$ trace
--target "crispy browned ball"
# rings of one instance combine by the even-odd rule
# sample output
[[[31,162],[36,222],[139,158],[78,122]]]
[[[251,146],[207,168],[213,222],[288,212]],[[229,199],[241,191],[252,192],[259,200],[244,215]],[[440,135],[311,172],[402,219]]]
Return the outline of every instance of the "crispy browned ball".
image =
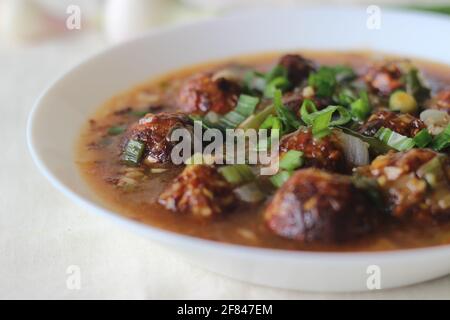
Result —
[[[280,157],[287,151],[292,150],[302,151],[304,153],[305,163],[305,167],[314,167],[336,172],[345,172],[347,168],[344,155],[338,139],[333,133],[320,139],[314,138],[311,128],[303,128],[283,138],[280,143]]]
[[[188,113],[204,114],[209,111],[213,111],[220,114],[224,114],[232,110],[236,105],[240,92],[240,86],[234,82],[224,78],[214,79],[213,74],[211,73],[200,73],[191,77],[184,82],[180,89],[177,102],[180,109]]]
[[[176,142],[170,142],[170,135],[172,131],[177,128],[190,128],[189,119],[184,114],[178,113],[165,113],[152,114],[148,114],[137,123],[129,127],[125,135],[123,146],[131,139],[140,141],[145,143],[145,158],[144,163],[150,164],[153,163],[166,163],[170,161],[171,152]]]
[[[304,80],[308,78],[309,74],[315,69],[313,63],[309,60],[299,55],[293,54],[288,54],[281,57],[278,64],[286,69],[288,78],[292,85],[296,85],[300,83]]]
[[[385,96],[388,96],[396,90],[404,87],[403,76],[401,65],[409,62],[403,61],[384,61],[376,63],[370,67],[364,76],[364,79],[368,86],[371,92]]]
[[[221,213],[230,208],[237,203],[232,187],[214,167],[205,165],[192,165],[185,168],[185,169],[163,193],[159,196],[159,203],[169,210],[176,212],[183,212],[201,218],[208,218],[213,217]]]
[[[374,212],[374,207],[365,193],[354,186],[348,176],[332,174],[316,169],[304,169],[296,172],[277,192],[265,212],[265,220],[270,229],[279,236],[306,243],[321,243],[332,244],[352,240],[372,231],[378,223],[378,215]]]
[[[410,137],[414,137],[418,132],[426,127],[424,123],[419,119],[409,114],[402,114],[393,112],[386,110],[378,110],[377,112],[373,113],[361,127],[359,131],[365,135],[372,136],[382,127],[388,128],[402,135]]]
[[[450,89],[446,89],[440,91],[433,97],[428,105],[429,108],[434,109],[445,111],[450,114]]]
[[[367,171],[368,175],[377,179],[379,185],[388,209],[394,217],[401,218],[412,218],[418,220],[445,219],[450,217],[450,188],[449,184],[450,168],[448,157],[441,155],[437,159],[438,153],[428,149],[411,149],[410,151],[394,153],[393,152],[377,157],[370,165]],[[425,164],[429,165],[431,160],[437,161],[431,167],[435,168],[429,172],[423,169]],[[428,185],[431,182],[433,186]]]

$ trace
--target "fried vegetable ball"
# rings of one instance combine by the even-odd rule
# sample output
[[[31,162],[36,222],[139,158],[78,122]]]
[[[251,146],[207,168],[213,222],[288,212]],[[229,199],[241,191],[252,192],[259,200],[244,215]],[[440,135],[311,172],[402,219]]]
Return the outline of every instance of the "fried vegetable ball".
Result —
[[[367,120],[361,127],[359,131],[365,135],[371,136],[375,135],[378,130],[382,127],[388,128],[402,135],[410,137],[414,137],[418,132],[426,127],[424,123],[419,119],[409,114],[401,114],[393,112],[386,110],[379,110],[371,115]]]
[[[276,235],[306,243],[316,243],[333,244],[347,241],[357,238],[374,230],[378,222],[378,216],[376,215],[369,197],[361,190],[355,187],[348,176],[328,173],[322,170],[309,168],[297,171],[277,192],[265,212],[265,219],[268,226]]]
[[[177,142],[170,141],[170,136],[173,130],[179,128],[184,128],[191,129],[190,119],[182,113],[165,113],[152,114],[148,114],[137,123],[129,127],[125,135],[123,146],[125,147],[127,142],[130,140],[137,140],[145,144],[144,163],[148,164],[161,163],[166,163],[170,162],[171,151]]]
[[[369,166],[367,172],[369,176],[377,179],[381,191],[388,210],[395,218],[409,218],[420,221],[425,221],[446,219],[450,217],[450,187],[449,183],[450,173],[450,167],[448,157],[428,149],[412,149],[406,152],[393,152],[377,157]]]
[[[178,176],[172,184],[168,186],[164,192],[159,196],[159,203],[169,210],[176,212],[183,212],[201,218],[210,218],[218,215],[231,208],[237,203],[237,199],[234,194],[232,187],[214,167],[206,165],[190,165]]]
[[[224,114],[232,110],[236,105],[241,90],[239,85],[235,82],[224,78],[215,79],[213,73],[199,73],[186,80],[180,89],[177,101],[179,108],[185,112],[189,113],[202,114],[212,111],[220,114]]]

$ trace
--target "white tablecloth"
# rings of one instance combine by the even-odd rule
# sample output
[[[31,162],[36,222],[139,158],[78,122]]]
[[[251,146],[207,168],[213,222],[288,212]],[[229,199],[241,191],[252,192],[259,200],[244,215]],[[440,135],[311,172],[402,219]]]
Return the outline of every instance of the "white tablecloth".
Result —
[[[315,294],[260,287],[219,276],[190,265],[159,245],[143,239],[78,207],[53,188],[39,173],[30,158],[26,144],[26,121],[31,108],[38,95],[61,73],[88,55],[104,47],[104,39],[94,35],[85,35],[66,38],[35,47],[13,49],[0,46],[0,135],[1,139],[0,172],[0,298],[58,298],[67,299],[92,298],[185,299],[205,298],[222,299],[288,299],[335,298],[450,298],[450,276],[412,287],[358,294]],[[79,266],[81,274],[81,290],[69,290],[66,284],[68,266]]]

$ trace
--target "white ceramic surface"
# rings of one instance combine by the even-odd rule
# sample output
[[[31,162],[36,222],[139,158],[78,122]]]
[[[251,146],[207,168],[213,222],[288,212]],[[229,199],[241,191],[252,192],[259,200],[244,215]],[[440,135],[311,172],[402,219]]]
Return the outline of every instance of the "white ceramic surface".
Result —
[[[450,21],[445,18],[419,14],[382,11],[381,30],[370,30],[366,28],[367,14],[365,8],[344,9],[329,7],[250,13],[197,24],[160,31],[112,48],[92,58],[71,70],[56,81],[38,100],[29,119],[28,140],[31,153],[41,172],[61,191],[73,200],[92,211],[131,229],[178,252],[197,265],[227,276],[258,284],[286,288],[313,291],[367,291],[367,266],[378,265],[381,271],[381,288],[388,288],[411,284],[450,274],[450,246],[380,253],[330,253],[292,252],[244,247],[217,243],[171,233],[127,220],[109,208],[96,197],[80,176],[74,162],[74,143],[82,125],[98,106],[112,96],[150,78],[168,71],[193,64],[243,54],[270,51],[285,51],[301,49],[371,49],[397,54],[425,58],[450,64],[450,41],[445,41],[450,33]]]

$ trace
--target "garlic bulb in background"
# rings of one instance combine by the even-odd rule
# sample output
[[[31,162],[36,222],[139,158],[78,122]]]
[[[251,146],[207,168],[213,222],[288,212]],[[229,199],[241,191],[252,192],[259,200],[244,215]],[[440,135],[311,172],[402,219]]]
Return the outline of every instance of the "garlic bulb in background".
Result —
[[[116,42],[122,41],[136,36],[148,29],[166,23],[170,18],[174,3],[172,0],[107,0],[105,9],[104,20],[104,29],[109,39]]]
[[[9,42],[24,42],[37,40],[64,31],[65,25],[63,20],[49,14],[40,4],[33,0],[4,0],[0,2],[0,35]]]

